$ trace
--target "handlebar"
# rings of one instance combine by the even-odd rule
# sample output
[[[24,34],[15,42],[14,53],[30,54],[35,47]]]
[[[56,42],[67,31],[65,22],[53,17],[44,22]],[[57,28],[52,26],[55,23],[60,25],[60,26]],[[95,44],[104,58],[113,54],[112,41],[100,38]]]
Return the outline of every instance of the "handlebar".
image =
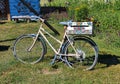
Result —
[[[48,26],[48,28],[52,30],[55,34],[60,35],[60,34],[53,26],[48,23],[45,19],[39,18],[44,24]]]
[[[61,24],[65,26],[71,26],[71,24],[72,20],[70,20],[66,22],[62,22],[58,23]]]

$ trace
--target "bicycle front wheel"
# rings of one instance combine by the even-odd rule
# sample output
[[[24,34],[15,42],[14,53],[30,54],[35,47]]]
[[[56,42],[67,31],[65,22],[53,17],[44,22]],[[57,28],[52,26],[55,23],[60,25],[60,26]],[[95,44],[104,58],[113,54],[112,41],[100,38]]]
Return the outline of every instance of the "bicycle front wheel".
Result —
[[[35,45],[30,49],[32,50],[29,50],[32,44],[33,44],[33,40],[35,37],[35,35],[30,35],[32,34],[28,35],[23,35],[21,36],[17,39],[16,40],[13,46],[13,51],[14,57],[18,60],[23,63],[34,64],[38,62],[43,59],[45,51],[44,44],[41,40],[40,41],[38,37],[38,39],[35,43]]]
[[[65,59],[66,59],[66,63],[71,67],[74,68],[78,67],[83,69],[86,70],[90,70],[94,68],[97,62],[98,58],[98,50],[97,46],[94,41],[89,38],[86,38],[80,37],[78,38],[73,38],[72,43],[71,41],[71,45],[69,41],[66,42],[64,49],[64,54],[66,54]],[[68,56],[70,55],[75,55],[73,56]],[[73,47],[71,46],[72,44],[73,46]],[[73,48],[74,46],[75,50]]]

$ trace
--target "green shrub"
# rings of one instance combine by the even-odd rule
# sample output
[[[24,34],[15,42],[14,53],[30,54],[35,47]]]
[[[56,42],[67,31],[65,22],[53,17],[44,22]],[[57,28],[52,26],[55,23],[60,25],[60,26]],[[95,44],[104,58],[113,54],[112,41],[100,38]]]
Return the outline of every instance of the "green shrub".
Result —
[[[80,6],[75,8],[75,20],[77,21],[81,21],[85,20],[88,16],[89,11],[87,5],[83,4],[84,5],[80,5]]]
[[[86,19],[88,17],[89,11],[87,4],[77,4],[79,5],[70,6],[68,9],[68,13],[70,18],[75,20],[76,21],[82,21]]]

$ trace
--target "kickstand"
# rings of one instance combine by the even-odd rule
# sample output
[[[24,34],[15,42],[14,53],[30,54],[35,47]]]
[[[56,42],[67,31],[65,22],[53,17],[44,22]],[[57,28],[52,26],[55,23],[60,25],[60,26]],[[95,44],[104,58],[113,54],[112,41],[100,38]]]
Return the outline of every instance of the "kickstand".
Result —
[[[57,59],[57,55],[55,55],[54,58],[53,58],[51,63],[49,64],[52,65],[54,64],[56,59]]]

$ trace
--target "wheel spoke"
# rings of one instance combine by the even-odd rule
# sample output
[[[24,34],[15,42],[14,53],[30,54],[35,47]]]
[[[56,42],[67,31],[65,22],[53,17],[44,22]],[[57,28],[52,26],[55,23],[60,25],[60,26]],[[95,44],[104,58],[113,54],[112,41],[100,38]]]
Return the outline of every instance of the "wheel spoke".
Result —
[[[74,57],[76,56],[71,57],[67,56],[65,56],[68,62],[66,63],[70,63],[68,64],[75,68],[78,67],[80,67],[84,69],[89,70],[94,68],[97,62],[98,56],[98,52],[95,47],[97,45],[93,45],[95,44],[90,42],[93,42],[91,40],[87,38],[88,39],[84,38],[77,38],[79,39],[74,39],[74,46],[77,52],[77,55],[79,56]],[[64,53],[67,54],[74,53],[75,55],[75,52],[71,46],[69,42],[66,42],[66,45],[64,49]]]
[[[34,46],[31,48],[31,46],[33,42],[33,36],[31,35],[24,35],[20,37],[15,41],[14,46],[13,52],[15,57],[21,62],[24,63],[33,64],[38,62],[43,58],[44,52],[43,54],[44,50],[44,47],[42,42],[37,40]],[[30,48],[32,49],[29,49]]]

